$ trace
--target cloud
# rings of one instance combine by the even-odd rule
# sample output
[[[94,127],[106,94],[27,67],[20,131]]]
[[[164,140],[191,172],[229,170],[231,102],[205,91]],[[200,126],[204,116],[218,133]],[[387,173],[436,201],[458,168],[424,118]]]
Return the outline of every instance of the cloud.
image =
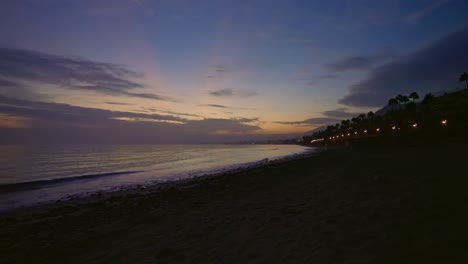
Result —
[[[349,109],[344,107],[342,107],[335,109],[322,112],[320,113],[323,115],[328,117],[335,118],[345,119],[359,115],[359,113],[348,112]]]
[[[228,71],[228,67],[225,65],[221,64],[217,64],[212,66],[213,67],[215,72],[219,74],[221,74]]]
[[[246,123],[257,122],[259,121],[259,118],[235,118],[232,120],[235,120],[242,123]]]
[[[468,46],[468,28],[464,28],[441,39],[406,56],[401,57],[393,61],[376,68],[369,73],[366,79],[351,86],[349,94],[342,98],[339,102],[345,105],[350,105],[360,107],[377,107],[382,106],[392,97],[400,93],[408,93],[415,91],[420,93],[437,92],[444,90],[452,90],[460,85],[458,81],[458,76],[468,68],[468,53],[463,52]]]
[[[218,97],[249,97],[257,95],[257,93],[256,92],[246,91],[237,91],[233,89],[229,88],[225,89],[223,89],[212,91],[209,92],[210,95]]]
[[[233,94],[233,90],[231,89],[220,89],[222,90],[217,90],[209,92],[210,95],[217,96],[221,96],[219,97],[226,96],[232,96]]]
[[[240,69],[238,68],[240,67],[231,65],[223,64],[214,64],[208,66],[209,70],[209,72],[207,76],[207,78],[222,78],[227,74]]]
[[[320,75],[315,78],[319,79],[334,79],[338,78],[338,75],[334,74],[322,74],[324,75]]]
[[[154,94],[132,92],[132,90],[146,87],[140,81],[142,75],[120,65],[110,63],[98,62],[80,58],[74,57],[53,55],[29,50],[6,48],[0,48],[0,76],[2,76],[2,81],[0,81],[0,88],[15,85],[19,86],[25,83],[40,83],[54,85],[62,88],[69,89],[89,91],[117,96],[135,97],[148,99],[170,101],[177,101],[174,99]]]
[[[253,118],[243,118],[221,119],[208,118],[197,120],[189,120],[177,116],[113,111],[99,109],[79,107],[65,104],[49,103],[21,100],[0,96],[0,143],[133,143],[210,143],[235,142],[252,137],[262,130],[259,126],[248,124],[258,119]]]
[[[131,105],[129,103],[117,102],[107,101],[109,102],[105,102],[106,104],[115,105],[123,105],[121,106],[127,105]]]
[[[145,111],[150,112],[156,112],[163,113],[176,116],[186,116],[190,117],[203,118],[199,115],[190,113],[185,113],[181,112],[171,111],[154,108],[145,108]]]
[[[204,119],[202,120],[194,120],[187,122],[184,128],[192,132],[209,131],[214,134],[224,134],[228,133],[237,134],[244,134],[253,133],[257,131],[261,130],[261,128],[257,126],[244,124],[244,123],[237,119]]]
[[[230,107],[222,105],[216,104],[200,104],[202,105],[198,105],[204,107],[209,107],[220,108],[229,109]]]
[[[71,88],[69,89],[86,90],[96,92],[98,92],[104,94],[119,96],[133,97],[138,98],[158,100],[174,102],[179,102],[179,101],[173,98],[168,97],[164,97],[159,95],[147,93],[138,93],[128,92],[124,90],[113,88],[115,87],[111,87],[96,85],[72,85],[67,87]]]
[[[36,120],[53,120],[57,122],[74,124],[74,122],[82,124],[93,125],[99,124],[104,119],[112,119],[120,117],[133,118],[142,118],[147,120],[174,121],[183,122],[185,119],[169,115],[147,114],[131,112],[122,112],[99,109],[81,107],[57,103],[49,103],[32,101],[10,98],[1,96],[0,99],[0,112],[24,117]]]
[[[383,61],[397,57],[396,52],[389,48],[385,48],[380,50],[373,54],[364,56],[365,55],[353,56],[345,57],[335,61],[327,63],[324,66],[326,69],[332,72],[342,72],[354,70],[368,70],[372,68],[376,64]]]
[[[451,1],[449,0],[437,0],[419,10],[408,15],[403,18],[403,21],[407,23],[416,23],[423,18],[428,15],[432,13],[437,9],[443,6],[449,2]]]
[[[3,79],[0,79],[0,87],[17,87],[18,85],[17,83],[7,80]]]
[[[341,119],[325,117],[320,117],[316,118],[312,118],[300,121],[279,121],[275,123],[286,125],[321,125],[334,123],[341,122]]]

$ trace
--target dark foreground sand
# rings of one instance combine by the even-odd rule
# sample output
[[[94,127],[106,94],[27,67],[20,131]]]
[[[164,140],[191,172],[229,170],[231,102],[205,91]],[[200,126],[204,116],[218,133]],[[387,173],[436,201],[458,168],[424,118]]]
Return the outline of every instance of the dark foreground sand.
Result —
[[[320,155],[202,180],[187,182],[160,190],[142,190],[84,200],[59,203],[55,205],[0,214],[0,263],[408,263],[468,263],[468,165],[467,144],[456,141],[414,146],[356,147],[326,151]]]

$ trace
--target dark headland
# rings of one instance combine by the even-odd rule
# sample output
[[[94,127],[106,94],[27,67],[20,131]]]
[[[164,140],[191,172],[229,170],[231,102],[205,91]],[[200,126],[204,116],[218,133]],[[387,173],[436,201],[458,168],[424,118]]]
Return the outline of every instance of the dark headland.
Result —
[[[22,209],[0,214],[0,263],[468,263],[466,247],[468,243],[467,206],[468,198],[467,157],[468,143],[466,132],[458,133],[429,133],[401,135],[380,140],[357,140],[347,144],[328,144],[319,154],[209,178],[187,181],[160,188],[149,188],[93,197],[34,208]]]

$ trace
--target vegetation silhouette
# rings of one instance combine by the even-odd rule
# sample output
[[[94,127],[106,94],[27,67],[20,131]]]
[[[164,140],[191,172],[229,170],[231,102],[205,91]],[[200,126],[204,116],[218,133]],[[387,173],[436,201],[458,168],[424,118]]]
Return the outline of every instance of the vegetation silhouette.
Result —
[[[465,72],[459,77],[459,81],[461,82],[465,82],[467,90],[468,88],[468,73],[466,72]]]
[[[388,100],[388,106],[377,113],[370,112],[367,114],[362,114],[347,120],[343,120],[339,123],[335,125],[329,125],[325,129],[303,137],[303,143],[310,144],[314,139],[314,144],[332,144],[343,143],[351,141],[362,141],[379,139],[406,139],[415,141],[434,140],[449,137],[463,136],[464,131],[468,130],[468,124],[467,120],[468,112],[468,90],[465,89],[451,93],[446,93],[437,97],[430,93],[426,94],[422,100],[418,102],[419,96],[417,92],[410,93],[409,96],[400,94],[395,97]],[[459,79],[468,82],[468,74],[464,73]]]

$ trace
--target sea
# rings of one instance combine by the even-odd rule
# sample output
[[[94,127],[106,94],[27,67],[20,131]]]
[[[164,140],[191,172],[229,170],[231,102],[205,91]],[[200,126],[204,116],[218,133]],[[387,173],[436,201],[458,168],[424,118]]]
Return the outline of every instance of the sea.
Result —
[[[197,177],[209,174],[216,174],[265,163],[274,160],[315,151],[313,148],[296,145],[258,145],[249,145],[0,145],[0,211],[6,211],[16,208],[48,203],[73,197],[80,197],[89,195],[99,192],[110,192],[119,190],[146,186],[183,179]]]

